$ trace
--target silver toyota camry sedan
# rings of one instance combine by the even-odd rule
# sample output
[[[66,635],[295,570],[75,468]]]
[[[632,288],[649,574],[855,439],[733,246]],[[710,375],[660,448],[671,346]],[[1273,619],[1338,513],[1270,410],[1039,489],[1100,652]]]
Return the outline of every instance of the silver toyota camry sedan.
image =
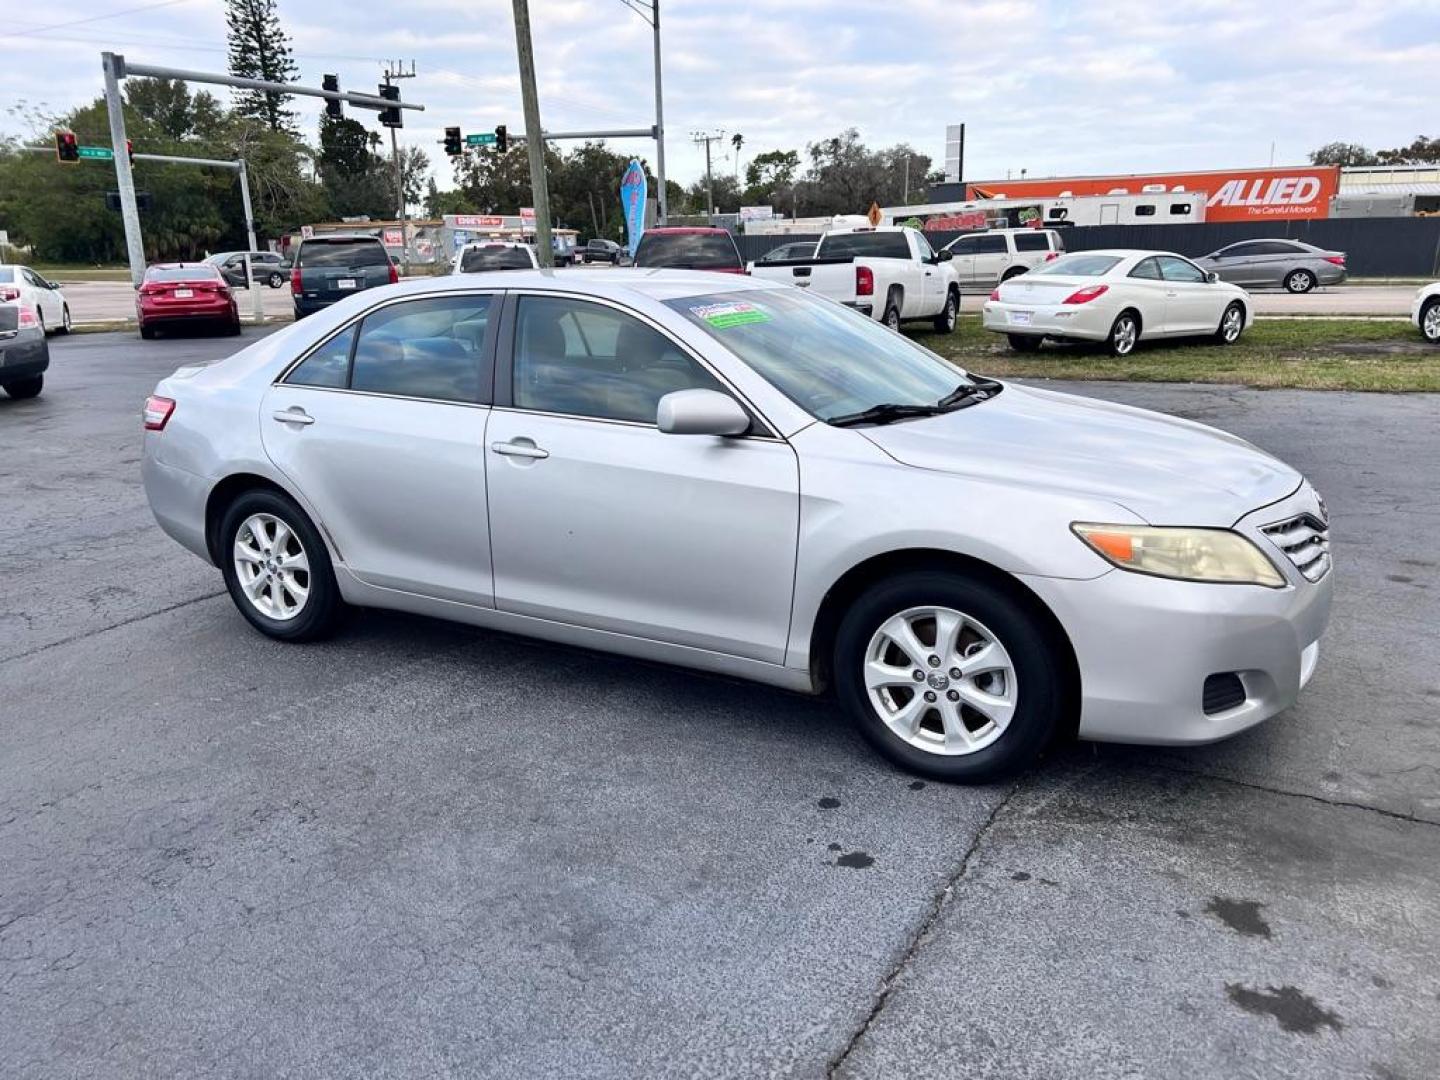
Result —
[[[144,485],[162,529],[221,570],[238,610],[264,635],[299,642],[329,634],[347,606],[391,608],[737,676],[809,693],[831,692],[875,748],[905,768],[946,781],[986,781],[1025,766],[1057,737],[1184,745],[1222,739],[1289,707],[1313,674],[1332,596],[1327,514],[1315,491],[1295,470],[1238,438],[1186,420],[970,375],[868,318],[789,286],[695,271],[509,272],[411,282],[356,294],[213,365],[181,368],[145,403]]]

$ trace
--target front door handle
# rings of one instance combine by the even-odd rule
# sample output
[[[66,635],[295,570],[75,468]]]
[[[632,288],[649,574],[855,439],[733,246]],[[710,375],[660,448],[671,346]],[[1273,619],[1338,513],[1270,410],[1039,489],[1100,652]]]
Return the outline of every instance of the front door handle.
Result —
[[[287,410],[277,410],[272,415],[273,419],[280,422],[302,426],[313,424],[315,419],[309,415],[301,407],[293,407]]]
[[[493,442],[490,448],[493,452],[500,455],[533,459],[548,459],[549,453],[528,440],[514,440],[507,442]]]

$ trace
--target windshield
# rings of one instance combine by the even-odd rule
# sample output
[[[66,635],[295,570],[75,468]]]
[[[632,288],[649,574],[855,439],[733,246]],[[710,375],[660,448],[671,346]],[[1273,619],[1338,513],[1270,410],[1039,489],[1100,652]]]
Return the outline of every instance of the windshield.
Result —
[[[792,289],[736,291],[678,298],[665,303],[726,347],[807,412],[823,421],[850,415],[884,404],[932,406],[970,380],[963,371],[876,321],[833,302]]]
[[[465,250],[462,255],[460,268],[462,272],[470,272],[509,269],[530,269],[534,265],[529,254],[525,249],[500,245]]]
[[[704,269],[741,267],[734,241],[725,233],[649,233],[643,234],[636,258],[636,265],[643,268],[693,268]]]
[[[1120,257],[1107,255],[1074,254],[1063,256],[1029,272],[1030,274],[1093,277],[1103,276],[1121,262]]]

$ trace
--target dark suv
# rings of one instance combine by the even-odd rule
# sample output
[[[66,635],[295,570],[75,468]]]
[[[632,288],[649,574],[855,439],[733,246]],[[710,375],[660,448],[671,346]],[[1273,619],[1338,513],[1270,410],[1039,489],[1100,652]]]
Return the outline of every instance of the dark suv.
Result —
[[[576,253],[585,263],[604,262],[620,265],[625,249],[615,242],[607,239],[596,238],[588,241],[586,245]]]
[[[303,239],[300,245],[291,274],[291,287],[297,319],[316,312],[355,292],[398,282],[398,272],[380,240],[374,236],[352,235],[333,235]]]
[[[698,227],[664,227],[649,229],[643,234],[633,264],[640,268],[696,269],[738,274],[745,272],[735,240],[727,230],[720,228]]]

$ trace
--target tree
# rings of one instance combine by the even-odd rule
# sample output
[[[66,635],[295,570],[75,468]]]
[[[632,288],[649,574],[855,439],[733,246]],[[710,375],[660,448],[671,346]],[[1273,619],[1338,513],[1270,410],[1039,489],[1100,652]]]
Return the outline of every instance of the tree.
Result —
[[[394,173],[379,151],[380,136],[349,117],[334,118],[322,113],[319,126],[320,154],[318,160],[320,178],[328,199],[331,217],[351,217],[392,218],[396,210]]]
[[[1378,164],[1378,157],[1360,143],[1331,142],[1308,154],[1311,165],[1363,166]]]
[[[282,28],[275,0],[226,0],[226,12],[229,66],[231,74],[241,77],[274,82],[294,82],[298,77],[298,68],[292,57],[289,38]],[[292,96],[272,92],[245,90],[235,93],[236,113],[263,120],[273,131],[293,131],[295,113],[287,108]]]
[[[735,159],[734,174],[738,183],[739,173],[740,156],[744,141],[744,136],[740,133],[734,133],[730,140],[735,153]]]
[[[1426,138],[1422,136],[1415,139],[1409,146],[1377,152],[1378,164],[1389,165],[1440,164],[1440,138]]]
[[[742,197],[745,205],[771,205],[790,206],[793,202],[792,195],[796,176],[800,166],[800,158],[795,150],[775,150],[756,155],[747,167],[745,173],[746,185]]]

